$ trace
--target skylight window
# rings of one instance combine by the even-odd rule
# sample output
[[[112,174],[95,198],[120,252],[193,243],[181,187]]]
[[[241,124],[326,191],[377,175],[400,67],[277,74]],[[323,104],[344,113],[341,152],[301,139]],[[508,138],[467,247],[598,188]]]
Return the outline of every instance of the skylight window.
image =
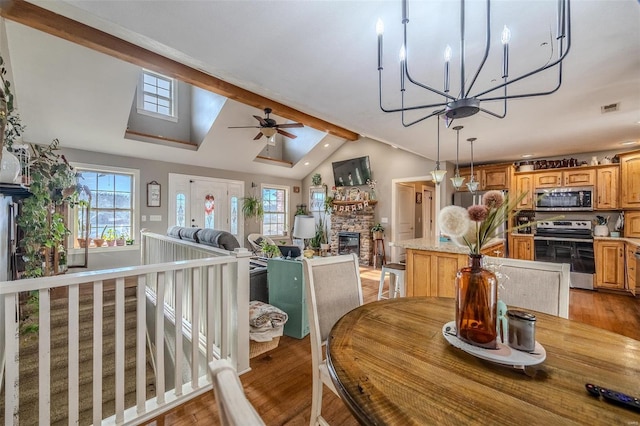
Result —
[[[147,70],[143,70],[141,76],[137,93],[137,105],[138,113],[171,120],[173,121],[177,120],[176,105],[176,93],[177,85],[174,79]]]

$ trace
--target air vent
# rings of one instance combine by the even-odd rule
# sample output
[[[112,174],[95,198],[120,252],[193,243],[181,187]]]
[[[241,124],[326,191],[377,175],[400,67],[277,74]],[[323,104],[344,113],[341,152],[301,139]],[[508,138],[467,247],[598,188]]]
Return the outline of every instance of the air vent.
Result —
[[[619,110],[620,103],[614,103],[612,104],[601,106],[601,112],[602,114],[614,112]]]

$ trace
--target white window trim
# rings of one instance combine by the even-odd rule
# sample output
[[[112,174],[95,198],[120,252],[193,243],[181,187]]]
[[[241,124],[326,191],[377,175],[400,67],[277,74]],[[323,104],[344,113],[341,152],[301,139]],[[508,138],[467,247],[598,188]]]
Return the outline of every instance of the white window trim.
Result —
[[[140,73],[136,93],[137,113],[139,114],[174,122],[178,122],[178,81],[175,79],[143,68]],[[171,81],[172,95],[172,100],[171,98],[172,105],[171,107],[173,115],[168,115],[146,110],[144,107],[144,73],[167,79]]]
[[[140,250],[140,198],[139,194],[140,180],[140,170],[120,167],[71,162],[71,166],[75,169],[88,169],[94,171],[103,171],[109,173],[123,173],[133,175],[134,179],[132,190],[133,202],[133,233],[134,245],[106,247],[91,247],[88,252],[93,253],[134,250]],[[68,243],[68,254],[84,253],[85,248],[74,248],[74,240],[76,233],[76,222],[74,219],[76,215],[76,208],[70,208],[68,220],[70,233]]]
[[[285,218],[284,229],[285,235],[269,235],[269,237],[274,238],[288,238],[289,236],[288,227],[289,229],[289,218],[291,195],[291,187],[287,186],[271,184],[261,184],[260,193],[262,200],[262,194],[264,189],[266,188],[270,189],[285,190],[286,195],[285,206],[285,213],[284,211]],[[263,227],[264,227],[264,220],[260,220],[260,228],[261,234],[265,235]]]

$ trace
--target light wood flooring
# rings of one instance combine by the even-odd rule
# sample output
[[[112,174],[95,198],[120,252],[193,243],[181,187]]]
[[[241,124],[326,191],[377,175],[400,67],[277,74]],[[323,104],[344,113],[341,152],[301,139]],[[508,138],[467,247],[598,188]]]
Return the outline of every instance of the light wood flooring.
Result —
[[[308,425],[311,399],[311,361],[309,337],[300,340],[283,336],[277,348],[251,360],[251,371],[241,376],[246,394],[267,425]],[[570,295],[570,318],[640,340],[640,300],[627,295],[572,289]],[[219,425],[219,419],[213,392],[207,393],[146,424],[154,426],[167,425]],[[357,425],[357,423],[338,397],[324,387],[322,413],[329,424],[340,425]],[[380,271],[369,268],[361,268],[364,299],[365,303],[376,300]]]

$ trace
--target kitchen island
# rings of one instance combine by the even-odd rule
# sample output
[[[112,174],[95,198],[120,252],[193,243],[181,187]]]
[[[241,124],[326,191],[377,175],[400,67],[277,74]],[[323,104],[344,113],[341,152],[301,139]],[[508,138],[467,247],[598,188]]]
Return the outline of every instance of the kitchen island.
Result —
[[[463,247],[451,242],[434,241],[433,239],[421,238],[392,243],[395,247],[406,248],[406,293],[407,297],[416,296],[441,297],[455,297],[455,278],[458,270],[468,265],[468,247]],[[504,257],[504,238],[495,238],[481,251],[486,255]]]

